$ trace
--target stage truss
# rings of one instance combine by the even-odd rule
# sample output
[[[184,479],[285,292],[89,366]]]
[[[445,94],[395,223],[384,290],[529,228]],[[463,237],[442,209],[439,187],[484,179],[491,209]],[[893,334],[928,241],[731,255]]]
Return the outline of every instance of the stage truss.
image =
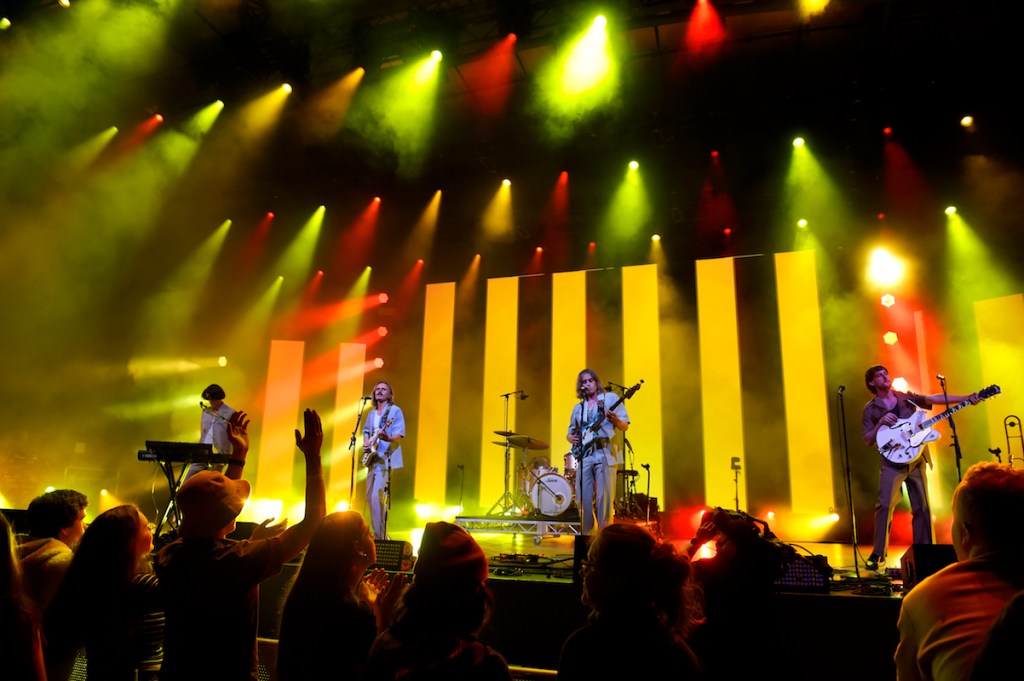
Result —
[[[582,534],[581,523],[553,518],[538,518],[507,516],[492,516],[464,517],[460,516],[455,518],[455,524],[470,532],[485,532],[511,534],[532,535],[535,544],[539,544],[544,536],[558,537],[562,535],[577,536]]]

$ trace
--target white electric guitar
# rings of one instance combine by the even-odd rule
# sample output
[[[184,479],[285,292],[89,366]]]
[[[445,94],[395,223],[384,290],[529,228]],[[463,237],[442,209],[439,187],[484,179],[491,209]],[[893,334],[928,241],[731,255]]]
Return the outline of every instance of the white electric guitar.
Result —
[[[916,411],[908,418],[899,420],[891,427],[881,426],[876,435],[876,444],[881,455],[894,464],[910,464],[919,457],[924,445],[939,438],[940,433],[932,429],[932,425],[950,416],[957,411],[971,404],[965,400],[933,417],[925,420],[925,411]],[[1000,393],[1001,389],[996,385],[992,385],[978,392],[979,398],[983,400]]]
[[[371,438],[364,440],[364,451],[361,464],[365,467],[370,465],[374,459],[376,454],[377,445],[380,439],[381,435],[385,433],[387,428],[393,423],[394,418],[390,418],[381,428],[379,428]]]

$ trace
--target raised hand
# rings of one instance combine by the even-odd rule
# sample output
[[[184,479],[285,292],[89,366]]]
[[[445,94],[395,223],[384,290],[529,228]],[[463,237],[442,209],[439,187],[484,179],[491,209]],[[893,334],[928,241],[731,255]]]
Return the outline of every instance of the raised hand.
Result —
[[[252,529],[250,540],[268,539],[275,537],[281,534],[288,526],[288,522],[287,518],[282,519],[277,525],[269,526],[275,518],[268,518]]]
[[[244,456],[248,451],[250,445],[249,436],[247,430],[250,421],[246,413],[242,411],[236,411],[232,415],[229,421],[227,429],[228,438],[232,445],[232,457],[244,460]]]
[[[302,452],[308,456],[319,456],[322,446],[323,436],[321,419],[315,410],[307,409],[304,412],[304,435],[296,428],[295,433],[296,445]]]

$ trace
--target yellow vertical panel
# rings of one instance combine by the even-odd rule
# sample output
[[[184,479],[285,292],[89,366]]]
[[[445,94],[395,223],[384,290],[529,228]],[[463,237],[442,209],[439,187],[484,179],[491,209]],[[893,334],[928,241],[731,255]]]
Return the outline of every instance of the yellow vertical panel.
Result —
[[[1024,461],[1024,443],[1021,439],[1020,419],[1024,417],[1024,358],[1024,294],[1015,294],[1010,296],[978,301],[974,305],[984,386],[969,386],[962,392],[969,392],[993,385],[998,385],[1002,391],[999,395],[978,405],[986,411],[990,447],[1003,449],[1002,462],[1012,462],[1014,466],[1021,466]],[[1010,430],[1006,420],[1009,415],[1016,416],[1017,427]]]
[[[445,501],[445,494],[450,416],[452,362],[454,327],[455,284],[449,282],[427,285],[425,302],[419,401],[417,417],[416,459],[414,489],[415,499],[419,502],[442,505]]]
[[[737,315],[733,258],[696,261],[696,283],[698,312],[702,411],[706,503],[713,506],[732,507],[738,496],[740,508],[746,508],[746,493],[745,478],[741,476],[738,495],[731,465],[731,457],[740,457],[742,471],[747,469],[745,463]]]
[[[637,467],[643,462],[650,464],[650,496],[664,500],[664,472],[662,416],[660,345],[660,329],[657,264],[623,267],[622,275],[624,383],[631,386],[643,378],[641,389],[626,405],[631,422],[627,435],[635,453]],[[629,454],[625,452],[627,464]]]
[[[505,456],[491,442],[498,439],[492,431],[504,429],[515,430],[515,413],[517,400],[506,400],[499,395],[517,390],[518,291],[519,287],[518,277],[488,279],[487,293],[482,401],[480,505],[496,513],[510,506],[509,500],[504,498],[506,482]],[[509,458],[508,485],[510,494],[515,495],[515,468],[523,457],[521,452],[513,450]],[[506,404],[508,408],[508,420],[506,425]]]
[[[796,513],[823,514],[835,507],[832,477],[832,462],[829,432],[828,392],[825,383],[825,367],[814,250],[775,254],[775,264],[785,411],[792,509]]]
[[[295,496],[292,487],[293,465],[296,450],[294,432],[299,422],[304,343],[299,341],[272,340],[267,375],[266,392],[257,475],[253,491],[254,497],[283,501],[286,507]]]
[[[575,385],[577,374],[587,366],[586,352],[586,273],[582,271],[553,274],[552,284],[552,320],[550,401],[552,408],[550,440],[551,446],[551,465],[562,468],[564,462],[559,462],[563,455],[569,451],[569,445],[565,439],[572,410],[576,404]]]
[[[332,434],[331,446],[328,455],[324,457],[325,471],[327,478],[327,502],[329,510],[335,509],[340,502],[347,502],[350,508],[359,508],[354,502],[353,493],[357,486],[355,482],[359,471],[359,459],[362,455],[361,436],[357,432],[355,445],[350,449],[353,433],[362,403],[365,376],[366,344],[343,343],[338,345],[338,372],[336,382],[334,414],[329,426]]]

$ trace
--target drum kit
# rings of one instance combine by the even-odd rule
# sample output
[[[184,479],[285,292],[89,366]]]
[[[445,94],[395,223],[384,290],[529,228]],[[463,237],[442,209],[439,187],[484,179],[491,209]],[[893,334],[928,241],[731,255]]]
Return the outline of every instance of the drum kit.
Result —
[[[505,438],[504,442],[492,442],[504,448],[523,449],[524,457],[517,470],[515,506],[521,512],[553,516],[561,515],[575,504],[575,491],[576,459],[570,452],[564,456],[564,475],[559,473],[559,467],[550,465],[550,458],[542,455],[532,456],[527,462],[528,453],[549,450],[549,444],[528,436],[508,431],[494,431],[495,434]]]

